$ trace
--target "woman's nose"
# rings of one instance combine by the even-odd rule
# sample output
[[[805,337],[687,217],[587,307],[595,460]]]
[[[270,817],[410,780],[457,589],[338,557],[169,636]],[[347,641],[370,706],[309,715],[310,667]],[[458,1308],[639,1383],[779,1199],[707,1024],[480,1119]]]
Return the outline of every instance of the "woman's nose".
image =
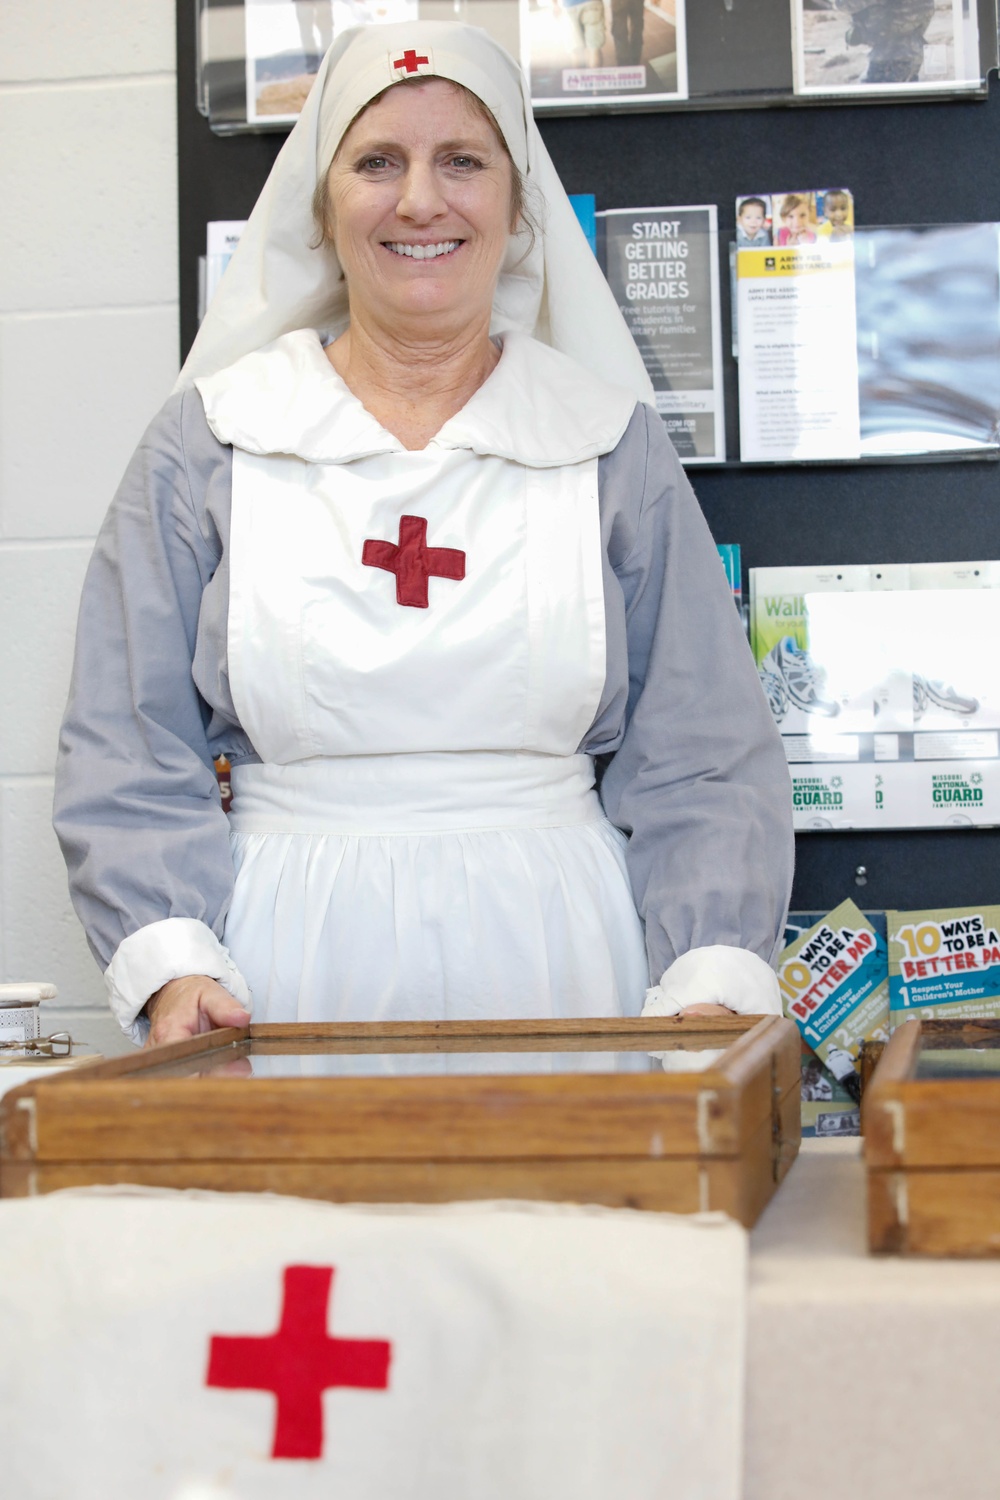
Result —
[[[402,179],[400,197],[397,207],[398,215],[414,222],[429,222],[447,212],[447,205],[433,167],[427,163],[411,163]]]

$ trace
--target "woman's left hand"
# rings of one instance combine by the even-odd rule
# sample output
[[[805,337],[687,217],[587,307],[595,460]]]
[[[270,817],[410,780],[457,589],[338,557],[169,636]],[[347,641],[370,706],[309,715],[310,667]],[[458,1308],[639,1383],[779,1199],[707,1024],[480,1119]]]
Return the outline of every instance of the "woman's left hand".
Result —
[[[686,1016],[733,1017],[735,1012],[723,1005],[712,1003],[704,1003],[689,1006],[684,1008],[680,1011],[680,1016]]]

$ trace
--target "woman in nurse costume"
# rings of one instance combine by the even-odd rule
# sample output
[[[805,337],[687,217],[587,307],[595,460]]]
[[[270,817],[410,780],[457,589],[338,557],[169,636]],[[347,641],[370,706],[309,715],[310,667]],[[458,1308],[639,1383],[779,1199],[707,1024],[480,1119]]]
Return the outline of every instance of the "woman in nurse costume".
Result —
[[[335,42],[261,196],[172,396],[146,433],[105,521],[86,582],[57,782],[56,819],[77,906],[121,1024],[135,1039],[159,1042],[244,1020],[374,1020],[627,1015],[719,1006],[756,1013],[781,1009],[771,962],[780,945],[793,863],[785,760],[709,533],[651,400],[646,372],[543,147],[520,69],[484,32],[446,22],[352,29]],[[223,752],[232,764],[233,812],[222,812],[212,761]]]

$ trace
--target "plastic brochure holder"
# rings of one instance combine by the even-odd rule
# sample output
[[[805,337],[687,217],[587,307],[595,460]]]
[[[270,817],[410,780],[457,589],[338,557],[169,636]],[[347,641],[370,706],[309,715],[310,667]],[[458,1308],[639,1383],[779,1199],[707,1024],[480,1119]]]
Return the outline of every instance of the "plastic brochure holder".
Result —
[[[988,73],[998,67],[997,0],[971,0],[968,16],[961,0],[954,0],[951,17],[942,9],[921,34],[903,37],[888,60],[846,9],[808,6],[800,0],[658,0],[636,8],[617,4],[597,30],[575,33],[571,6],[557,13],[514,0],[333,0],[312,0],[197,0],[197,100],[212,129],[220,134],[288,130],[332,33],[347,26],[374,19],[446,19],[482,26],[522,61],[531,78],[536,113],[570,114],[796,104],[892,102],[915,97],[986,97]],[[266,15],[265,31],[255,30],[255,18]]]
[[[750,571],[751,638],[761,682],[782,738],[791,776],[794,820],[798,831],[902,828],[947,829],[1000,826],[1000,666],[993,646],[1000,628],[1000,562],[972,562],[756,568]]]
[[[832,429],[825,448],[814,436],[810,448],[798,441],[791,418],[780,447],[768,458],[753,448],[754,390],[741,369],[741,462],[852,461],[865,462],[1000,457],[1000,223],[861,228],[852,235],[857,362],[857,424],[852,448]],[[767,275],[782,276],[782,251],[739,251],[730,240],[733,356],[758,357],[765,376],[774,368],[764,361],[774,350],[751,347],[751,329],[739,327],[738,308],[753,291],[752,282],[767,296]],[[823,325],[810,319],[814,312],[805,304],[795,325],[800,352],[788,384],[798,384],[798,396],[785,409],[802,410],[803,429],[809,417],[808,386],[829,371],[835,352],[823,339]],[[744,256],[756,258],[750,275],[742,270]],[[843,369],[852,350],[845,347],[838,362]],[[784,327],[791,328],[796,314],[788,313]]]

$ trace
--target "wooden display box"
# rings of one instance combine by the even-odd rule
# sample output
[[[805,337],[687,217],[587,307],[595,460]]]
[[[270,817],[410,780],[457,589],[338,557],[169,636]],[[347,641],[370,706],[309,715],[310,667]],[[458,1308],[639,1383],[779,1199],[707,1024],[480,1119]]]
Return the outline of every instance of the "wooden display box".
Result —
[[[868,1184],[869,1248],[874,1251],[916,1255],[978,1257],[1000,1255],[1000,1020],[913,1020],[899,1027],[885,1046],[863,1094],[862,1121]]]
[[[423,1201],[502,1198],[572,1201],[670,1211],[724,1210],[749,1226],[756,1220],[797,1153],[800,1136],[800,1042],[796,1027],[784,1018],[732,1018],[451,1022],[447,1023],[250,1025],[84,1067],[72,1077],[26,1084],[0,1101],[0,1196],[25,1196],[80,1185],[130,1183],[173,1188],[276,1192],[335,1201]],[[650,1053],[726,1049],[707,1071],[670,1072]]]

